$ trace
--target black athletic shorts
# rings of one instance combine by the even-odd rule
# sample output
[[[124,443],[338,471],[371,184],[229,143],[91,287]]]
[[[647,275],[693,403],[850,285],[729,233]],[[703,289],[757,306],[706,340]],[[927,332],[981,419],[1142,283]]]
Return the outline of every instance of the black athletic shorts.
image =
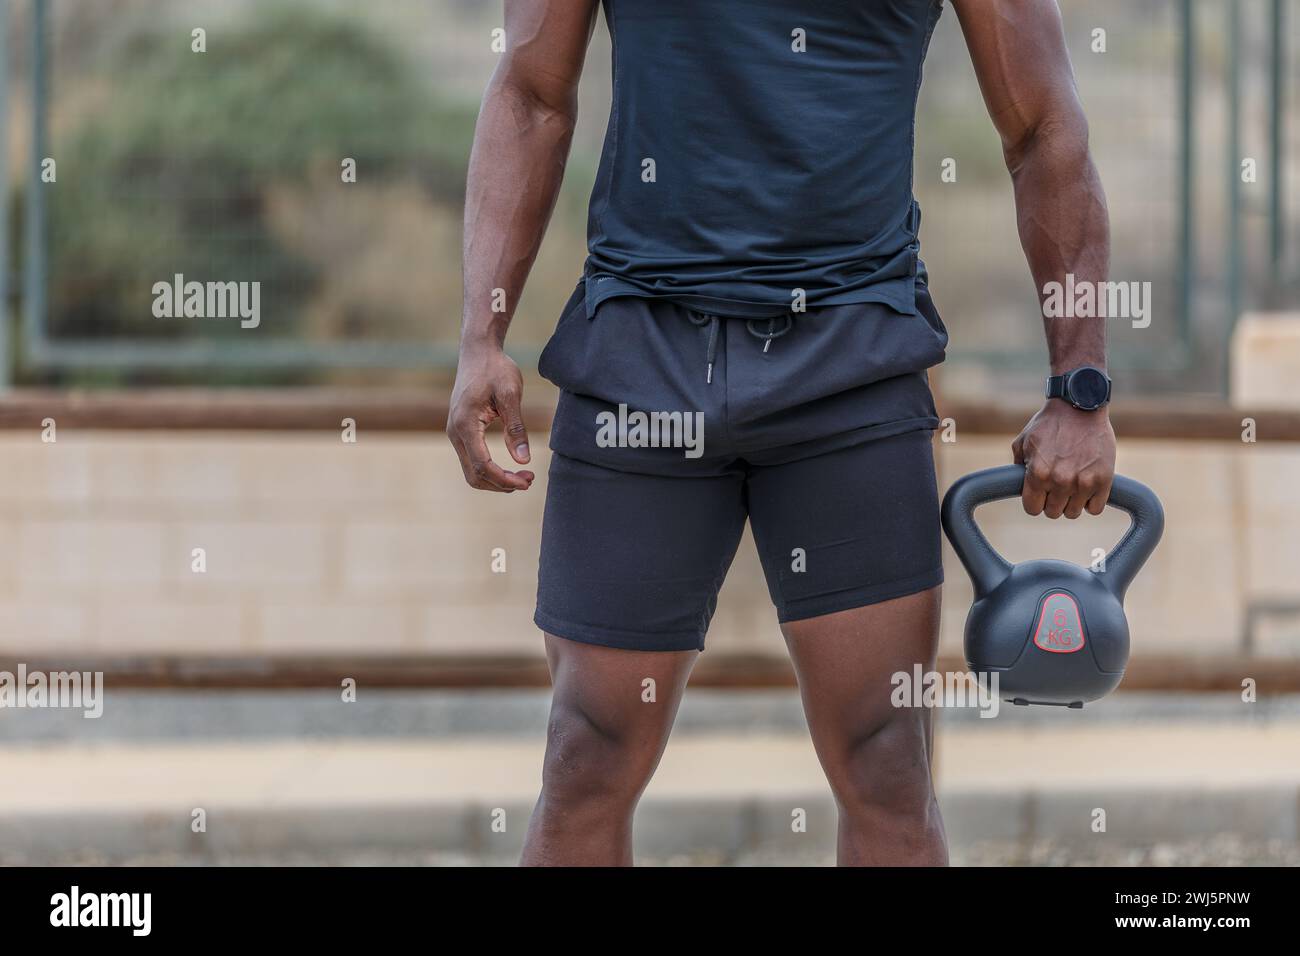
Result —
[[[551,434],[552,449],[541,548],[536,624],[557,637],[638,651],[702,649],[716,599],[748,520],[752,527],[773,602],[782,623],[805,619],[927,590],[942,582],[938,499],[931,441],[938,422],[925,370],[942,360],[947,334],[922,285],[918,287],[918,315],[908,316],[874,304],[829,307],[767,319],[726,318],[700,313],[663,299],[608,299],[588,320],[577,289],[539,363],[542,374],[562,388]]]

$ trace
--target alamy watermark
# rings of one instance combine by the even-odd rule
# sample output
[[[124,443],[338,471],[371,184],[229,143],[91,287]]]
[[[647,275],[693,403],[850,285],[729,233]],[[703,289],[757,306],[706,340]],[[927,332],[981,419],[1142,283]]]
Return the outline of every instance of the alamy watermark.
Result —
[[[260,324],[260,281],[212,281],[206,282],[186,281],[183,274],[177,273],[171,282],[160,281],[151,286],[154,297],[152,311],[155,318],[201,318],[214,319],[239,318],[241,328],[248,329],[257,328]]]
[[[704,448],[704,412],[659,411],[653,412],[629,411],[627,405],[620,403],[617,412],[603,411],[596,415],[597,434],[595,443],[602,448],[683,448],[685,458],[694,459],[702,456]]]
[[[50,899],[51,910],[49,920],[51,926],[58,928],[90,927],[95,928],[111,927],[130,928],[134,937],[148,936],[151,932],[151,912],[152,894],[148,892],[83,892],[78,885],[72,885],[68,892],[54,894]]]
[[[899,671],[891,675],[891,704],[898,708],[961,708],[966,707],[979,709],[981,718],[995,718],[1000,710],[998,672],[950,672],[924,671],[920,663],[916,663],[911,672]]]
[[[1045,318],[1131,318],[1133,328],[1148,328],[1151,323],[1151,282],[1125,282],[1077,280],[1074,273],[1066,274],[1064,283],[1053,281],[1046,283],[1043,288],[1042,310]]]
[[[103,672],[29,671],[26,664],[19,664],[17,672],[0,671],[0,709],[81,709],[85,719],[97,719],[103,715]]]

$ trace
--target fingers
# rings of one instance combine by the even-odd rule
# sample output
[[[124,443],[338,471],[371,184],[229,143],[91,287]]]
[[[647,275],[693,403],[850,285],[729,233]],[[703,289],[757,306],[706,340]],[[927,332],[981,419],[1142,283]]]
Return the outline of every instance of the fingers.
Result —
[[[1025,478],[1022,490],[1022,504],[1027,515],[1035,516],[1043,512],[1046,505],[1049,491],[1050,471],[1034,462],[1028,462],[1026,468]]]
[[[1022,503],[1027,514],[1032,515],[1043,514],[1056,520],[1077,504],[1077,509],[1069,517],[1078,517],[1086,499],[1073,500],[1077,497],[1077,482],[1069,475],[1037,461],[1032,461],[1027,465],[1025,480],[1022,492]]]
[[[1022,502],[1025,512],[1030,515],[1044,514],[1053,519],[1063,516],[1071,520],[1079,518],[1085,511],[1093,515],[1100,515],[1107,504],[1114,474],[1089,469],[1074,475],[1069,469],[1053,468],[1044,464],[1032,461],[1027,465],[1022,497]]]
[[[513,459],[520,464],[527,464],[530,460],[530,454],[527,430],[523,421],[521,403],[521,392],[517,390],[508,390],[498,394],[495,399],[496,408],[504,424],[507,448]]]
[[[1088,491],[1089,496],[1085,509],[1092,515],[1101,515],[1108,501],[1113,483],[1113,471],[1100,475],[1092,475],[1082,484]]]
[[[1113,478],[1113,472],[1104,472],[1090,468],[1079,473],[1071,482],[1071,494],[1063,512],[1068,519],[1077,519],[1085,510],[1092,515],[1100,515],[1107,503]]]
[[[510,472],[503,469],[492,460],[485,439],[486,425],[479,420],[468,423],[462,423],[453,427],[452,436],[453,444],[457,451],[467,483],[475,489],[509,493],[530,488],[535,476],[531,471]]]
[[[1076,485],[1076,489],[1069,497],[1064,507],[1063,514],[1067,519],[1073,520],[1080,517],[1089,499],[1082,491],[1078,490]]]
[[[1053,470],[1049,476],[1047,484],[1047,494],[1043,513],[1050,518],[1055,519],[1061,517],[1076,489],[1076,482],[1072,476],[1062,470]]]
[[[514,491],[527,490],[531,485],[534,476],[532,472],[509,472],[497,465],[491,458],[483,436],[479,435],[476,439],[465,443],[466,453],[463,465],[468,483],[476,489],[510,493]]]

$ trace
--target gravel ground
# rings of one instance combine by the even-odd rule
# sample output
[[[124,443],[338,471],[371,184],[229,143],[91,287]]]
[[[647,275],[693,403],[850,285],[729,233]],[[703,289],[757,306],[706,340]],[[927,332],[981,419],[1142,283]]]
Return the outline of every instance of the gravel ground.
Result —
[[[1120,866],[1145,867],[1216,866],[1300,866],[1300,843],[1283,841],[1249,842],[1226,835],[1206,840],[1124,847],[1067,845],[1044,841],[1027,845],[1008,842],[988,842],[953,848],[952,863],[961,866]],[[204,864],[258,866],[514,866],[514,859],[488,858],[446,853],[360,852],[334,857],[303,855],[269,857],[256,855],[201,860],[191,857],[139,857],[127,865],[183,866]],[[641,860],[644,866],[832,866],[833,856],[814,854],[796,856],[758,852],[732,859],[710,854]],[[59,863],[94,866],[103,863],[91,855]]]
[[[1027,845],[1009,842],[985,842],[952,848],[952,862],[956,866],[1118,866],[1141,867],[1216,866],[1300,866],[1300,843],[1280,841],[1251,842],[1228,836],[1220,836],[1207,840],[1122,847],[1066,845],[1049,841],[1039,841]],[[720,859],[674,859],[662,862],[671,865],[717,865],[764,866],[833,865],[831,855],[797,858],[756,852],[731,861]]]

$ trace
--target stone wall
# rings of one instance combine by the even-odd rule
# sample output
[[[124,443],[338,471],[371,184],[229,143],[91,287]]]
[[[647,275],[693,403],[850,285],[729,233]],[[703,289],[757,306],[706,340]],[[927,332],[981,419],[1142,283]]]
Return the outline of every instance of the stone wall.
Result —
[[[0,433],[0,534],[9,545],[0,550],[0,651],[10,654],[212,654],[541,652],[531,617],[547,459],[543,436],[533,436],[539,481],[531,492],[506,496],[470,491],[442,434],[362,434],[354,445],[329,432],[138,432],[61,430],[52,445],[28,431]],[[1122,441],[1120,470],[1158,489],[1168,517],[1165,541],[1128,596],[1135,649],[1210,656],[1240,649],[1247,601],[1264,598],[1300,600],[1300,505],[1292,491],[1300,482],[1300,446],[1177,441]],[[1127,521],[1119,512],[1075,522],[1027,519],[1013,501],[980,510],[990,538],[1013,560],[1046,554],[1088,563],[1095,547],[1109,548]],[[709,641],[710,648],[783,653],[757,557],[747,536],[725,587]],[[942,480],[1008,460],[1009,436],[936,444]],[[955,652],[971,588],[949,551],[943,646]],[[1256,651],[1266,655],[1300,656],[1300,615],[1264,620]],[[493,573],[493,550],[504,548],[506,571]],[[195,548],[204,548],[206,572],[193,571]]]

